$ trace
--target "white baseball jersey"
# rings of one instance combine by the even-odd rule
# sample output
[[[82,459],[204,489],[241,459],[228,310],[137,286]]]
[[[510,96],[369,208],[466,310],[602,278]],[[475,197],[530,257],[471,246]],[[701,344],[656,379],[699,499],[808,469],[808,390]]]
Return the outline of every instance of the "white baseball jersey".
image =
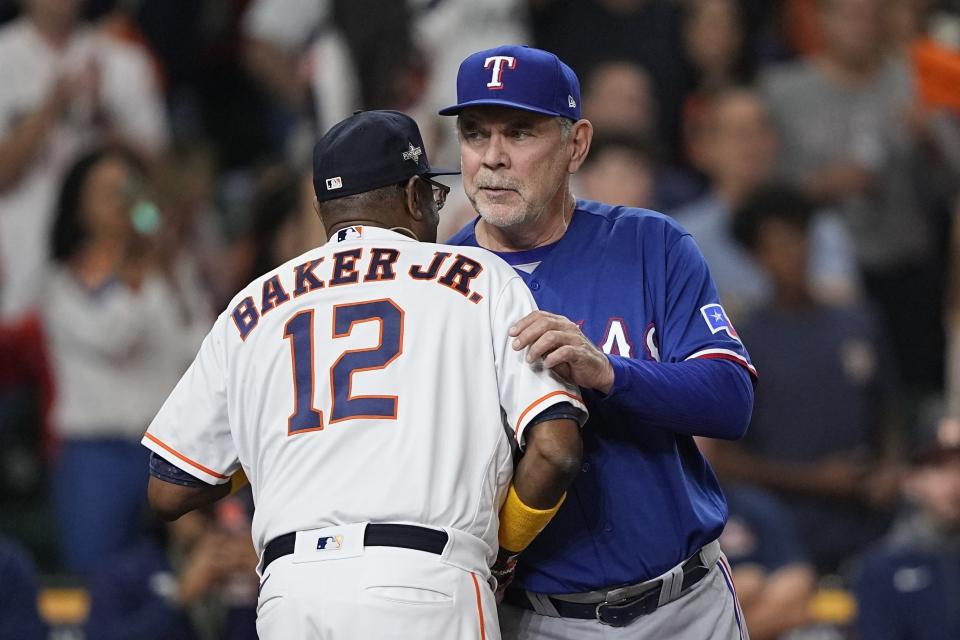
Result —
[[[510,432],[521,441],[528,421],[553,404],[567,401],[585,412],[577,389],[525,361],[525,353],[512,349],[509,326],[536,308],[532,296],[510,266],[484,249],[422,243],[378,227],[349,227],[329,241],[257,279],[238,294],[207,336],[196,358],[149,427],[142,443],[181,469],[211,484],[224,483],[241,465],[252,483],[256,507],[252,533],[258,553],[275,537],[291,532],[366,521],[406,523],[453,528],[484,540],[491,563],[497,548],[498,511],[512,474]]]

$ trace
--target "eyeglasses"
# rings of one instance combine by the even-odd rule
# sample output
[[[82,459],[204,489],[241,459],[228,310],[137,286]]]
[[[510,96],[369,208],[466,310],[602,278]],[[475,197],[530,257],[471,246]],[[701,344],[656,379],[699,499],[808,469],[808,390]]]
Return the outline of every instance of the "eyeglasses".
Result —
[[[451,187],[435,181],[425,176],[420,175],[420,178],[430,185],[432,188],[434,200],[438,211],[443,208],[447,197],[451,189]]]

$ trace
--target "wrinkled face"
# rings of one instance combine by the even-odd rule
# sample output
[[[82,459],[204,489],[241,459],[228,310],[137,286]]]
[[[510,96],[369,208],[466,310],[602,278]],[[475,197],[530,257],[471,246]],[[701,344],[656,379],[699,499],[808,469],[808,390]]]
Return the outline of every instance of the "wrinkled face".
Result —
[[[569,152],[558,118],[512,109],[497,107],[477,107],[463,110],[458,119],[464,191],[475,209],[485,222],[497,227],[509,227],[537,221],[560,197],[568,176]]]

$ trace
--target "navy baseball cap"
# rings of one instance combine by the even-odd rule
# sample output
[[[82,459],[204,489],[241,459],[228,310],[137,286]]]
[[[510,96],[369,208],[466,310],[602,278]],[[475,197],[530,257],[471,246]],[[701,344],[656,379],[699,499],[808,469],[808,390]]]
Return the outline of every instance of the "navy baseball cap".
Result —
[[[457,104],[441,109],[439,115],[458,115],[463,109],[473,106],[492,105],[518,109],[548,115],[565,117],[575,121],[580,119],[580,86],[576,75],[571,68],[550,52],[519,45],[506,45],[472,54],[461,63],[457,78]]]
[[[395,111],[363,111],[354,114],[331,127],[316,143],[313,156],[314,186],[317,198],[320,202],[357,194],[404,181],[415,175],[430,177],[438,175],[453,175],[461,173],[458,169],[439,169],[430,167],[421,134],[415,121],[405,114]]]

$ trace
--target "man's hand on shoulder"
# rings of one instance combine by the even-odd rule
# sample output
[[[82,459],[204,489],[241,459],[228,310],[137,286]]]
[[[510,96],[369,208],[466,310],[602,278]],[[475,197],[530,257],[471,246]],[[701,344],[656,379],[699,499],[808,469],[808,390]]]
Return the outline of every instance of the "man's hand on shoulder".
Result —
[[[587,338],[575,323],[562,316],[542,311],[534,311],[516,323],[508,333],[514,338],[513,348],[518,351],[528,347],[527,360],[532,363],[542,358],[544,367],[552,370],[569,382],[583,388],[595,389],[607,395],[613,387],[614,371],[606,355]]]

